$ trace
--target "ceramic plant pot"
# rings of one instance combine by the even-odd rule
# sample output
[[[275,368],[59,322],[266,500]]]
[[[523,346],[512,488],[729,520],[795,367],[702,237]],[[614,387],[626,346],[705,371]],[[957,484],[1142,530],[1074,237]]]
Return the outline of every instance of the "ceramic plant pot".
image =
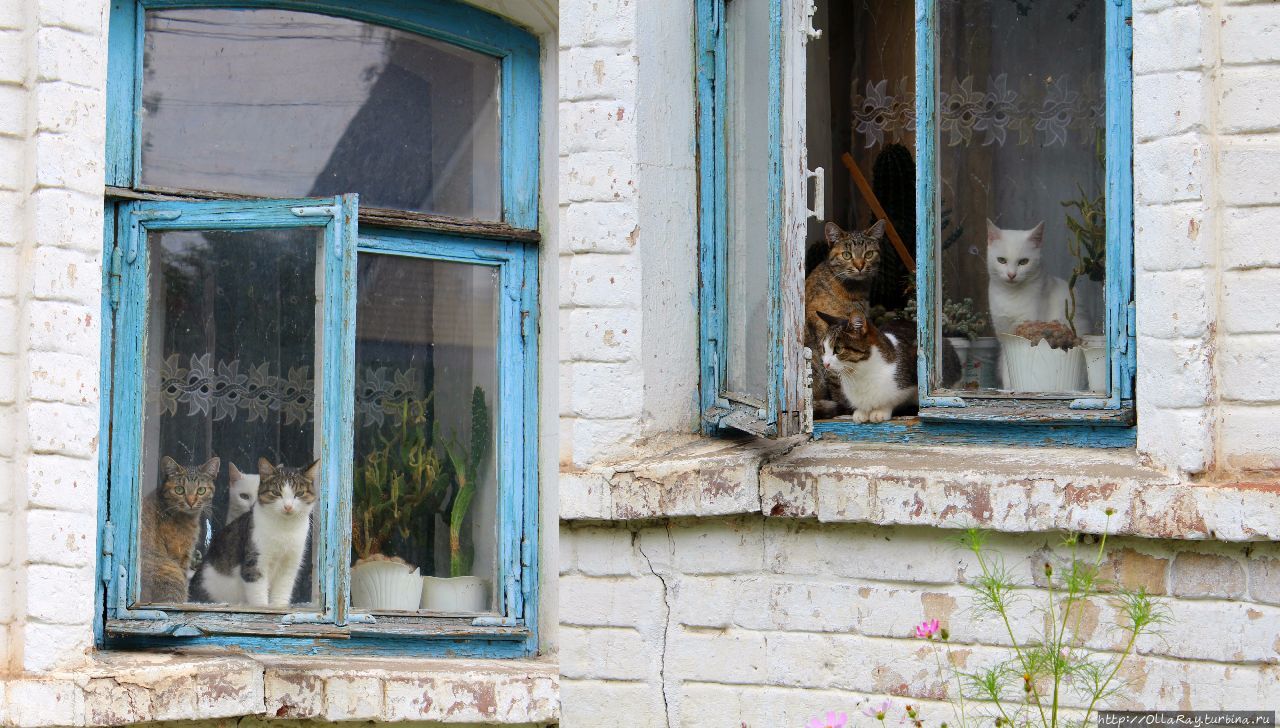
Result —
[[[1080,347],[1073,347],[1067,350],[1055,349],[1043,341],[1035,343],[1016,335],[1002,333],[998,335],[1009,376],[1009,388],[1016,392],[1076,392],[1081,390],[1085,380],[1084,361]]]
[[[1107,361],[1107,348],[1105,338],[1098,335],[1087,335],[1082,337],[1084,343],[1082,349],[1086,369],[1088,389],[1092,392],[1106,393],[1108,374],[1106,365]]]
[[[446,577],[435,577],[428,576],[422,577],[420,596],[422,610],[441,612],[483,612],[489,610],[488,587],[484,579],[474,576]]]
[[[351,598],[353,607],[362,610],[395,611],[414,611],[418,609],[422,579],[418,569],[398,559],[375,558],[358,561],[351,569]]]

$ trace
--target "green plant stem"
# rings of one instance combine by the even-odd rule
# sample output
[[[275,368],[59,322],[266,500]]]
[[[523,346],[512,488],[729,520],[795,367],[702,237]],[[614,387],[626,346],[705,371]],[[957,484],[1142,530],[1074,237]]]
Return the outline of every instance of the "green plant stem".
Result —
[[[959,728],[966,728],[967,724],[966,717],[967,713],[964,698],[963,684],[951,661],[950,645],[947,645],[947,664],[956,683],[957,688],[958,708],[953,703],[953,712],[959,724]],[[948,682],[943,670],[942,661],[937,643],[930,638],[933,648],[934,657],[938,667],[939,678],[944,682]]]
[[[1030,674],[1029,664],[1018,642],[1009,620],[1007,612],[1003,603],[996,601],[996,607],[1009,636],[1011,644],[1019,661],[1023,665],[1024,674]],[[1047,725],[1043,707],[1033,679],[1031,685],[1036,707],[1040,714],[1042,723]],[[974,551],[985,578],[991,579],[990,573],[985,560],[979,551]],[[997,707],[1004,713],[1003,707],[997,698]]]
[[[1097,701],[1106,693],[1106,689],[1114,678],[1134,647],[1139,630],[1134,628],[1130,633],[1130,637],[1123,652],[1110,673],[1107,678],[1094,694],[1086,711],[1082,724],[1087,726],[1089,717]]]

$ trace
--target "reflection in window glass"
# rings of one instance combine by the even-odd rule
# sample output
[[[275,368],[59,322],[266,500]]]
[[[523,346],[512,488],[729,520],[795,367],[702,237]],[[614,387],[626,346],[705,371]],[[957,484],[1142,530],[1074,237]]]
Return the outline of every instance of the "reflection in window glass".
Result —
[[[139,602],[147,605],[218,604],[262,609],[316,604],[315,570],[316,506],[320,494],[317,390],[319,360],[317,262],[323,231],[314,227],[279,231],[174,231],[149,234],[150,309],[147,313],[146,392],[138,556],[140,567]]]
[[[941,287],[941,332],[973,363],[998,352],[998,365],[968,376],[961,388],[988,392],[1073,393],[1106,389],[1104,326],[1105,219],[1104,92],[1105,4],[1067,1],[944,0],[939,4],[938,127],[940,218],[938,258]]]
[[[147,10],[142,95],[141,183],[151,188],[235,193],[271,197],[314,197],[359,192],[362,207],[391,208],[486,220],[501,219],[499,90],[501,66],[496,58],[402,31],[341,18],[282,9],[203,9]]]
[[[726,3],[724,26],[727,48],[727,69],[725,139],[727,194],[727,216],[726,337],[725,388],[734,395],[745,395],[763,404],[767,398],[769,371],[769,270],[770,90],[770,0],[730,0]]]
[[[498,390],[497,357],[499,273],[496,267],[361,252],[358,258],[357,375],[352,531],[353,540],[352,603],[359,610],[386,611],[483,612],[494,609],[497,568],[497,470],[495,463]]]

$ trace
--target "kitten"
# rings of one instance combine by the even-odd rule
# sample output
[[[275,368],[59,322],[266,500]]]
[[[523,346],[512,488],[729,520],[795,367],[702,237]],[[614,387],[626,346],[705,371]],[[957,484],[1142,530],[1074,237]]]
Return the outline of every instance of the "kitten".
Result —
[[[188,576],[193,554],[201,529],[201,520],[212,504],[220,460],[216,457],[197,467],[183,467],[167,455],[161,459],[161,469],[164,479],[154,491],[141,500],[139,550],[141,565],[140,602],[148,604],[180,604],[188,601]]]
[[[253,475],[242,473],[234,463],[229,463],[229,474],[230,492],[225,523],[228,524],[251,509],[258,493],[260,480],[260,475]]]
[[[1042,266],[1044,223],[1040,223],[1030,230],[1003,230],[988,219],[987,265],[989,277],[988,296],[993,325],[996,333],[1011,333],[1018,324],[1028,321],[1059,321],[1066,324],[1066,307],[1069,296],[1067,282],[1061,278],[1047,274]]]
[[[257,500],[251,509],[224,527],[215,537],[205,562],[192,583],[192,598],[197,601],[256,606],[287,607],[301,566],[310,529],[310,515],[317,498],[318,460],[305,468],[292,468],[284,465],[274,466],[264,458],[260,458]]]
[[[880,249],[885,229],[885,221],[878,221],[865,231],[846,232],[833,222],[825,223],[824,234],[828,247],[826,259],[814,268],[805,280],[805,344],[814,354],[811,362],[814,411],[815,417],[829,417],[840,412],[836,383],[818,363],[820,346],[829,325],[818,313],[823,311],[845,319],[857,313],[866,316],[869,310],[869,291],[880,267]]]
[[[888,421],[895,411],[915,411],[918,401],[918,394],[916,325],[912,322],[891,321],[879,329],[868,319],[858,314],[847,320],[818,311],[828,328],[821,346],[821,362],[825,370],[833,372],[838,379],[838,391],[853,409],[852,418],[859,423]],[[953,346],[944,339],[942,347],[941,379],[945,387],[953,386],[960,378],[962,372],[958,355]]]
[[[852,419],[859,423],[888,421],[896,409],[916,401],[917,386],[915,326],[907,322],[889,322],[881,331],[860,313],[847,319],[819,311],[818,315],[828,327],[821,343],[821,363],[825,370],[833,372],[839,380],[839,392],[853,409]]]

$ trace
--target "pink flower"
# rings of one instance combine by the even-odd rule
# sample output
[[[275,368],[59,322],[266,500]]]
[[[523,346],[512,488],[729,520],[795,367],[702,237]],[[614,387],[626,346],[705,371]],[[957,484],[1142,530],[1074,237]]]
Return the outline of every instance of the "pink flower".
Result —
[[[892,707],[892,703],[888,700],[884,700],[879,705],[873,705],[869,704],[862,709],[862,713],[867,716],[883,721],[885,717]]]
[[[807,724],[806,728],[845,728],[847,721],[847,714],[843,713],[827,712],[825,719],[818,717],[812,718]]]
[[[932,619],[923,622],[915,627],[915,633],[916,637],[930,639],[940,631],[940,624],[938,619]]]

